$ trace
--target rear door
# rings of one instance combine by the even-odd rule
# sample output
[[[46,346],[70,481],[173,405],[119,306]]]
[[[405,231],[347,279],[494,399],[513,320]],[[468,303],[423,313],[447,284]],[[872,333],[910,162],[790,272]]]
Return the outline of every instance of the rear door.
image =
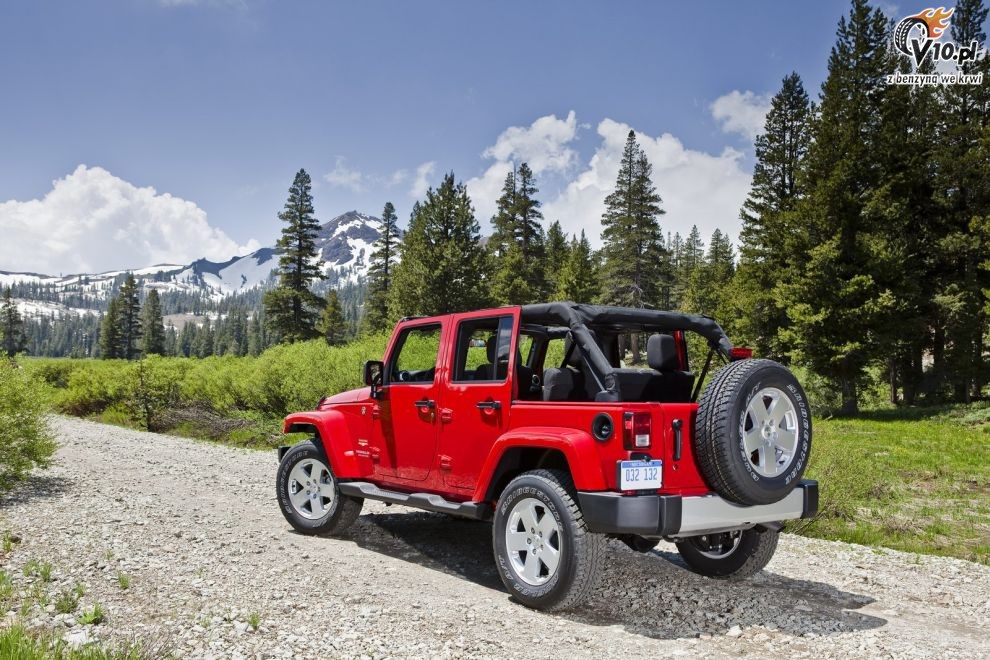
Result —
[[[386,363],[380,403],[379,422],[374,438],[373,454],[376,458],[376,475],[407,480],[421,481],[427,478],[435,461],[439,428],[438,416],[441,364],[441,339],[448,320],[408,325],[401,329]]]
[[[456,327],[451,328],[453,343],[451,368],[446,371],[447,381],[444,407],[441,411],[440,451],[439,462],[445,485],[458,489],[473,490],[477,482],[479,472],[494,442],[508,427],[509,409],[513,394],[513,373],[516,369],[516,329],[519,316],[519,308],[501,311],[458,315]]]

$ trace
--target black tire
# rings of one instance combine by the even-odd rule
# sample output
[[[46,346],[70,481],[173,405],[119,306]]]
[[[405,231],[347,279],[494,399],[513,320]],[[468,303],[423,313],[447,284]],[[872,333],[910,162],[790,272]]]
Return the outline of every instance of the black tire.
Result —
[[[330,464],[321,448],[317,446],[312,439],[295,445],[287,451],[278,467],[276,481],[276,494],[282,514],[296,531],[311,535],[336,535],[345,531],[359,516],[363,503],[363,499],[341,494]],[[318,495],[321,508],[325,505],[326,511],[317,517],[313,515],[312,500],[309,504],[310,512],[297,510],[292,501],[292,489],[299,485],[292,476],[294,468],[305,461],[309,463],[310,475],[317,464],[327,471],[321,474],[321,482],[326,486],[332,486],[332,497],[326,498]]]
[[[699,403],[693,442],[694,453],[701,472],[712,489],[728,500],[744,505],[757,505],[774,503],[786,497],[801,480],[810,457],[812,434],[811,415],[806,395],[795,377],[783,366],[770,360],[752,359],[733,362],[717,372],[703,394]],[[751,401],[756,407],[758,394],[761,401],[772,401],[767,406],[776,406],[778,401],[763,394],[787,398],[781,410],[790,409],[783,426],[761,428],[758,433],[766,432],[772,439],[755,451],[747,451],[743,437],[758,422],[748,410]],[[791,451],[770,457],[770,451],[777,452],[778,432],[783,437],[794,437]],[[773,470],[760,463],[771,460]],[[785,439],[779,444],[792,444]]]
[[[752,528],[741,532],[692,537],[678,541],[676,546],[681,556],[692,571],[701,575],[718,579],[731,580],[740,580],[751,576],[763,569],[773,557],[778,543],[779,534],[776,530]]]
[[[921,27],[926,37],[930,36],[928,24],[920,18],[913,17],[902,20],[895,28],[893,39],[896,48],[905,55],[911,55],[911,50],[908,44],[908,38],[912,30],[917,27]]]
[[[558,471],[541,469],[523,473],[512,480],[502,492],[495,511],[493,525],[493,543],[495,559],[501,579],[509,593],[526,606],[541,610],[563,610],[575,607],[587,598],[597,583],[605,540],[603,536],[589,532],[577,503],[573,483],[568,474]],[[559,558],[556,567],[543,584],[534,585],[525,581],[514,566],[507,547],[506,528],[512,521],[512,514],[516,505],[530,499],[536,500],[542,510],[539,520],[543,521],[543,516],[553,516],[551,522],[556,525],[556,546]],[[549,535],[544,541],[548,546],[554,542]]]

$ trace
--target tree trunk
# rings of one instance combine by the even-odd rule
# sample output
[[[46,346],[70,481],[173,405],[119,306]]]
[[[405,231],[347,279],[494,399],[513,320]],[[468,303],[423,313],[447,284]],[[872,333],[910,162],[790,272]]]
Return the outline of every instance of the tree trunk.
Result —
[[[858,413],[858,394],[856,384],[854,379],[845,376],[840,378],[840,383],[842,394],[842,404],[839,413],[842,415],[853,415]]]
[[[631,364],[635,365],[640,363],[639,337],[639,333],[631,333],[630,338],[630,344],[632,356],[631,360]]]
[[[888,362],[889,390],[890,403],[896,406],[898,402],[897,366],[895,358],[891,358]]]

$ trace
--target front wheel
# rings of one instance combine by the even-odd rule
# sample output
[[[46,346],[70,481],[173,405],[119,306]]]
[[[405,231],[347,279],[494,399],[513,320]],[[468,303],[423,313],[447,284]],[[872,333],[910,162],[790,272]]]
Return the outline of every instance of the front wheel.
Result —
[[[276,482],[276,495],[283,515],[294,529],[305,534],[323,534],[332,535],[342,533],[353,523],[360,513],[364,499],[347,496],[340,493],[336,479],[322,451],[310,440],[293,446],[284,456],[278,468]]]
[[[603,536],[589,532],[576,501],[573,483],[566,473],[548,470],[535,470],[519,475],[508,484],[499,499],[493,520],[493,541],[495,557],[501,579],[509,592],[525,605],[539,610],[561,610],[574,607],[587,598],[597,581],[604,542]]]
[[[763,569],[768,563],[776,550],[779,534],[776,530],[751,528],[747,530],[702,535],[679,540],[676,544],[678,551],[691,570],[705,576],[719,579],[736,580],[747,578]]]

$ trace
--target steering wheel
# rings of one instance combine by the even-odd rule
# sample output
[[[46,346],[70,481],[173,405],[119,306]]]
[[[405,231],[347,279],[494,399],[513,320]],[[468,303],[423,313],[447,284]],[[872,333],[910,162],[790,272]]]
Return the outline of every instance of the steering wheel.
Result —
[[[542,386],[541,379],[535,372],[532,376],[530,385],[529,390],[530,393],[534,393],[539,392]]]
[[[401,370],[403,371],[399,371],[397,375],[400,382],[408,382],[411,378],[410,372],[406,370]]]

